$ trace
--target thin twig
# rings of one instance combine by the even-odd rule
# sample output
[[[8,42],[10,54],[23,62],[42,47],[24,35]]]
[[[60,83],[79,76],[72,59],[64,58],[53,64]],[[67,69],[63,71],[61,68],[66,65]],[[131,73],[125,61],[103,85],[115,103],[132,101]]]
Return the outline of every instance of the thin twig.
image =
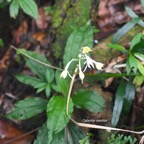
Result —
[[[18,51],[20,50],[15,47],[11,45],[10,46],[10,47],[22,54],[28,58],[33,60],[43,65],[54,69],[61,70],[62,72],[63,69],[50,65],[39,60],[32,57],[27,54],[20,51]]]

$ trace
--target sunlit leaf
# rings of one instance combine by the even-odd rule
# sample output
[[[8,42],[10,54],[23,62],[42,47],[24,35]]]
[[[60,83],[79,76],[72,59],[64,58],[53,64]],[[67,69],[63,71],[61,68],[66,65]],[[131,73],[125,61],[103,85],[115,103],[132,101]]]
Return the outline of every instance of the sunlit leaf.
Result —
[[[112,43],[117,43],[120,39],[122,36],[123,36],[135,26],[140,20],[140,18],[133,18],[132,20],[127,23],[121,28],[116,32],[112,40]]]
[[[131,8],[126,6],[125,8],[127,12],[131,18],[139,18],[138,14],[137,16],[136,14]],[[138,23],[140,26],[144,27],[144,23],[141,19]]]
[[[137,86],[141,86],[141,85],[144,81],[144,76],[143,75],[139,75],[135,77],[133,81],[133,83]]]
[[[44,111],[45,110],[46,110],[47,101],[41,98],[37,98],[39,97],[35,98],[27,98],[23,100],[18,101],[14,106],[14,108],[10,113],[6,114],[6,117],[10,119],[13,119],[22,120],[30,118]]]
[[[144,62],[144,55],[140,53],[134,53],[134,56],[140,60],[140,61]]]
[[[144,67],[141,62],[137,60],[138,68],[140,73],[144,76]]]
[[[140,42],[143,35],[141,34],[143,33],[140,33],[136,35],[132,40],[130,45],[130,49],[131,51],[133,47]]]
[[[80,143],[81,144],[90,144],[89,139],[92,135],[93,134],[88,133],[86,137],[79,141]]]
[[[125,49],[126,48],[118,44],[113,44],[111,43],[107,45],[109,46],[109,47],[120,51],[126,53],[127,53],[129,52]]]
[[[48,117],[47,126],[49,133],[49,142],[50,144],[52,140],[54,135],[64,129],[64,128],[67,124],[69,121],[73,111],[73,105],[72,100],[70,100],[68,112],[69,116],[66,115],[66,107],[67,99],[60,96],[53,96],[50,100],[47,107],[47,115]]]
[[[112,122],[111,123],[114,128],[117,124],[119,120],[120,116],[123,106],[124,98],[125,96],[126,82],[122,79],[118,87],[115,98],[114,107],[113,107]]]
[[[34,0],[19,0],[20,7],[21,7],[24,12],[36,20],[37,20],[38,16],[38,8]]]
[[[87,46],[91,48],[92,48],[93,44],[93,35],[94,29],[90,25],[86,25],[82,27],[81,27],[76,30],[72,32],[68,39],[65,49],[63,60],[64,64],[65,67],[67,63],[71,60],[78,57],[78,55],[80,51],[81,47]],[[70,69],[69,67],[70,72],[73,72],[75,68],[77,63],[75,62],[73,62],[70,67]]]
[[[81,108],[89,110],[91,112],[99,112],[103,110],[104,106],[104,101],[103,97],[99,95],[96,91],[80,90],[79,90],[75,93],[74,94],[72,98],[74,103],[74,104],[77,108]]]

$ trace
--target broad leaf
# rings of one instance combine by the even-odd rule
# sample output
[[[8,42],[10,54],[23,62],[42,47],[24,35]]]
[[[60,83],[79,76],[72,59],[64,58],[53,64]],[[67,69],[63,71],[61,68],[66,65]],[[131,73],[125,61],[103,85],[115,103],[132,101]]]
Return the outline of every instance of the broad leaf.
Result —
[[[141,86],[141,85],[144,81],[144,76],[143,75],[139,75],[135,77],[133,81],[133,83],[137,86]]]
[[[70,79],[66,78],[68,79],[64,79],[60,78],[61,71],[60,73],[60,71],[56,71],[55,77],[56,79],[56,87],[52,87],[57,91],[60,92],[65,96],[67,96],[69,89],[69,87]]]
[[[48,144],[48,137],[49,133],[47,127],[47,123],[44,123],[42,127],[39,129],[37,137],[34,142],[34,144]],[[65,137],[64,130],[62,130],[62,131],[54,135],[53,139],[51,143],[52,144],[66,144],[65,141]]]
[[[78,53],[79,54],[82,47],[87,46],[91,48],[92,48],[93,44],[93,32],[94,32],[93,28],[89,25],[84,25],[86,26],[81,27],[76,30],[72,32],[68,39],[65,49],[63,60],[64,64],[65,67],[67,63],[71,60],[78,57]],[[73,62],[70,66],[70,72],[74,73],[73,72],[75,68],[77,63],[75,62]]]
[[[103,97],[99,95],[96,91],[80,90],[78,91],[73,95],[72,99],[74,103],[74,104],[77,108],[81,108],[89,110],[91,112],[99,112],[103,110],[104,106],[104,101]]]
[[[37,20],[38,16],[38,8],[34,0],[19,0],[19,2],[20,6],[25,13],[32,17],[36,20]]]
[[[123,36],[135,26],[140,20],[140,18],[135,18],[133,19],[126,24],[116,32],[112,40],[112,43],[117,43],[120,39],[122,36]]]
[[[42,82],[40,79],[36,78],[26,75],[22,74],[18,74],[17,76],[16,74],[16,79],[20,81],[22,83],[26,84],[27,85],[31,85],[29,86],[35,87],[37,84]]]
[[[125,92],[124,104],[123,108],[124,112],[128,114],[130,111],[132,104],[132,102],[134,98],[135,92],[135,86],[132,81],[133,80],[129,80],[129,81],[126,85],[126,91],[125,89],[126,94]]]
[[[134,56],[141,61],[144,62],[144,55],[140,53],[134,53]]]
[[[138,67],[137,60],[131,53],[128,58],[128,59],[130,66],[131,70],[136,74]]]
[[[132,40],[130,45],[130,49],[131,51],[133,47],[140,42],[143,35],[141,34],[143,33],[140,33],[136,35]]]
[[[125,95],[126,82],[122,79],[119,85],[116,93],[114,105],[113,110],[112,118],[112,122],[111,123],[113,127],[114,125],[114,128],[117,124],[119,120],[120,116],[123,106],[124,99]]]
[[[86,137],[86,136],[82,130],[81,130],[79,126],[78,128],[78,126],[71,123],[70,122],[66,128],[65,133],[66,141],[70,143],[71,144],[79,144],[79,141],[84,138]]]
[[[34,140],[34,144],[47,144],[48,138],[48,134],[47,123],[44,123],[40,129],[39,129],[36,139]]]
[[[10,12],[10,16],[13,18],[16,18],[17,14],[18,16],[19,8],[19,1],[14,1],[16,0],[12,1],[11,5],[10,3],[10,9],[9,7]]]
[[[66,112],[66,107],[67,99],[59,96],[53,96],[50,100],[47,107],[47,115],[48,117],[47,126],[49,133],[49,144],[52,140],[54,135],[64,129],[64,128],[67,124],[69,121],[73,111],[73,105],[72,100],[70,100],[68,112],[69,115],[67,117]]]
[[[12,119],[22,120],[30,118],[44,111],[45,110],[46,110],[47,101],[41,98],[37,98],[39,97],[35,98],[27,98],[23,100],[19,101],[14,105],[14,108],[10,113],[6,114],[6,116],[7,118]]]
[[[131,8],[126,6],[125,8],[127,12],[131,18],[139,18],[138,14],[137,16],[136,13],[134,11],[133,12]],[[138,23],[140,26],[144,27],[144,23],[141,19]]]
[[[27,55],[28,55],[27,57],[25,56],[26,61],[27,63],[27,64],[34,73],[37,74],[40,79],[44,81],[48,81],[46,79],[46,71],[48,70],[50,74],[50,75],[54,73],[53,69],[50,68],[38,63],[36,60],[43,62],[47,64],[50,64],[48,60],[42,55],[35,52],[27,51],[24,49],[18,49],[17,51],[18,53],[23,54],[23,53]],[[32,56],[32,59],[28,58],[29,55],[31,58]]]
[[[138,68],[140,73],[144,76],[144,67],[141,62],[137,60]]]
[[[126,48],[118,44],[114,44],[110,43],[112,44],[108,44],[109,47],[120,51],[126,53],[127,53],[129,52],[125,49]]]
[[[140,0],[143,8],[144,8],[144,0]]]

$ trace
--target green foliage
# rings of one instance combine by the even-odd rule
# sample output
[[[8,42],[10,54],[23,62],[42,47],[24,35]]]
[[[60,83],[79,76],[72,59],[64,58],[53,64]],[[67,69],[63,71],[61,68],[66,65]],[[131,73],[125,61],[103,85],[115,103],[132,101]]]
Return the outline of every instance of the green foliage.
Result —
[[[56,32],[55,30],[56,36],[56,40],[54,44],[52,45],[54,54],[56,58],[60,58],[62,57],[65,45],[66,45],[67,39],[72,32],[80,27],[84,25],[89,21],[91,5],[92,0],[83,0],[73,1],[73,2],[69,0],[58,0],[60,1],[55,1],[55,3],[54,7],[49,7],[48,10],[52,15],[52,23],[54,28],[56,28]]]
[[[35,59],[37,59],[47,64],[50,64],[48,60],[43,56],[37,53],[32,52],[24,50],[25,49],[18,49],[18,53],[23,53],[31,57],[34,58],[32,59],[27,59],[29,58],[25,57],[26,63],[29,67],[38,77],[39,78],[31,77],[33,76],[29,76],[22,74],[18,74],[16,77],[19,81],[23,83],[31,86],[36,89],[37,89],[37,93],[41,92],[41,91],[45,90],[46,96],[49,97],[51,92],[52,84],[52,83],[54,79],[54,73],[53,69],[49,68],[46,68],[48,67],[41,65],[43,64],[38,64],[37,62],[33,60],[34,59]]]
[[[81,48],[82,47],[86,46],[91,47],[93,46],[93,32],[94,32],[93,28],[89,25],[84,25],[86,26],[83,26],[72,32],[67,41],[67,43],[65,49],[63,60],[64,65],[65,67],[67,63],[72,59],[77,58]],[[75,63],[73,62],[70,67],[70,72],[74,73],[73,72],[75,68],[77,63]]]
[[[10,4],[10,15],[12,18],[16,18],[17,14],[18,15],[20,7],[24,12],[25,13],[30,16],[36,20],[37,20],[38,14],[38,8],[34,0],[8,0],[8,2],[12,2]]]
[[[117,43],[122,36],[124,35],[134,27],[140,20],[140,18],[133,18],[132,20],[127,23],[115,33],[113,39],[112,38],[112,43]]]
[[[0,46],[4,46],[4,43],[2,39],[0,37]]]
[[[120,117],[121,112],[123,107],[124,98],[125,94],[126,82],[122,79],[119,85],[116,93],[114,105],[113,110],[112,119],[111,123],[113,127],[114,125],[114,128],[117,124]]]
[[[78,108],[86,109],[90,111],[91,112],[99,112],[103,110],[104,106],[104,101],[103,97],[102,97],[95,91],[81,90],[79,90],[75,93],[74,94],[72,98],[73,101],[75,106]]]
[[[88,133],[86,137],[79,141],[80,143],[81,144],[90,144],[89,141],[90,136],[92,136],[92,134]]]
[[[131,144],[135,144],[137,140],[136,138],[132,138],[131,136],[125,136],[122,134],[120,135],[119,133],[117,136],[114,134],[113,134],[109,137],[108,138],[107,144],[129,144],[127,143]]]
[[[66,112],[66,107],[67,99],[59,96],[53,96],[50,100],[47,107],[47,115],[48,117],[47,126],[49,133],[49,139],[48,143],[52,143],[51,142],[53,138],[53,134],[54,135],[62,130],[67,124],[68,123],[73,111],[73,104],[71,99],[70,102],[68,112],[69,115],[67,117]]]
[[[38,98],[27,98],[23,100],[18,101],[14,106],[14,109],[9,113],[5,115],[7,117],[5,118],[13,119],[22,120],[30,118],[46,110],[47,101],[41,98],[37,97]]]

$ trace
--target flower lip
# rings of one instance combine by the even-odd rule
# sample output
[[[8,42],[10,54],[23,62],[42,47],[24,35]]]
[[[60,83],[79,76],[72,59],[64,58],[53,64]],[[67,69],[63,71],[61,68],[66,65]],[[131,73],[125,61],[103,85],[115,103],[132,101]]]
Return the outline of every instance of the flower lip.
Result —
[[[82,48],[82,53],[85,54],[90,52],[91,50],[92,52],[91,48],[90,48],[87,46],[83,47]]]

